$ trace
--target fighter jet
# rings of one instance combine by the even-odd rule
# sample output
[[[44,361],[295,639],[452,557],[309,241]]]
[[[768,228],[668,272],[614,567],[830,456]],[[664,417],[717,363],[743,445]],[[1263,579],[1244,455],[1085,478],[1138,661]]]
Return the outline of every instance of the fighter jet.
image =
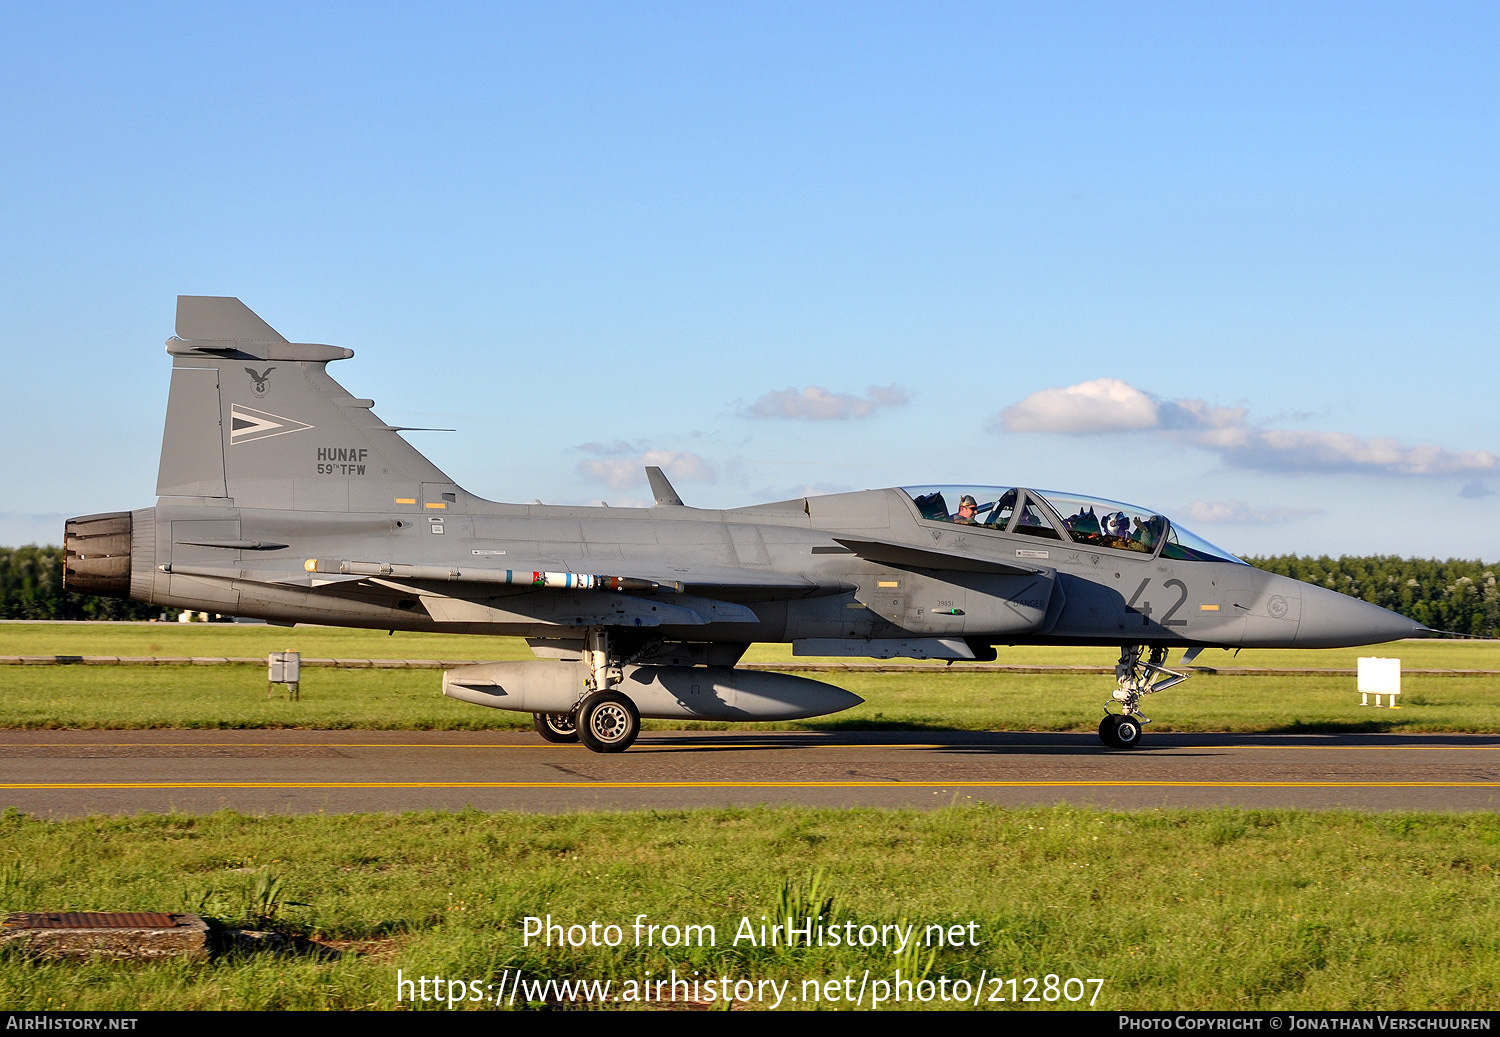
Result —
[[[1384,642],[1422,632],[1422,625],[1362,601],[1254,568],[1151,509],[1089,496],[1020,487],[919,485],[794,499],[723,511],[688,507],[659,468],[645,469],[656,505],[645,509],[492,503],[457,485],[373,412],[373,400],[353,397],[328,374],[327,365],[354,355],[347,348],[287,341],[236,298],[182,296],[168,349],[173,365],[154,507],[74,518],[66,522],[65,582],[71,590],[270,621],[521,636],[538,659],[460,667],[444,674],[443,693],[470,703],[531,714],[542,738],[618,753],[636,740],[641,718],[760,721],[824,716],[863,701],[843,689],[807,678],[735,667],[752,642],[790,642],[796,655],[993,661],[1000,645],[1108,645],[1121,652],[1098,734],[1108,747],[1132,748],[1141,740],[1141,698],[1185,680],[1183,669],[1203,648],[1338,647]],[[1165,665],[1172,648],[1188,649],[1175,670]]]

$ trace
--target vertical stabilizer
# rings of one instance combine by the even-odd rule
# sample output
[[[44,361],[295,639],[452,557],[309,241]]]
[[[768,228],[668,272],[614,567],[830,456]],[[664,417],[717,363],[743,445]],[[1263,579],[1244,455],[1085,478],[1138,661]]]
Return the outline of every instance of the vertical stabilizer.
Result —
[[[238,299],[230,297],[179,296],[175,326],[177,338],[185,340],[262,343],[287,343],[285,339]]]
[[[289,342],[236,298],[180,296],[178,301],[177,336],[166,343],[173,369],[157,488],[158,496],[196,498],[240,507],[328,511],[383,511],[451,507],[462,493],[447,476],[372,412],[373,401],[353,397],[326,373],[327,362],[352,357],[352,350],[319,344]]]
[[[681,506],[683,502],[679,495],[663,471],[659,466],[646,466],[645,471],[657,505]]]

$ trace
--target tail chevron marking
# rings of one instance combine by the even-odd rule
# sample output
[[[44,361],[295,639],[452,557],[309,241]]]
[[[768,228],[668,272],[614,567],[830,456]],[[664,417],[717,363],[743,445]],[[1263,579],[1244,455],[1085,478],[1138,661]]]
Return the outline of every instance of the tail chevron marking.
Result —
[[[233,404],[231,408],[231,419],[230,442],[236,444],[258,440],[314,428],[315,426],[278,415],[253,409],[239,404]]]

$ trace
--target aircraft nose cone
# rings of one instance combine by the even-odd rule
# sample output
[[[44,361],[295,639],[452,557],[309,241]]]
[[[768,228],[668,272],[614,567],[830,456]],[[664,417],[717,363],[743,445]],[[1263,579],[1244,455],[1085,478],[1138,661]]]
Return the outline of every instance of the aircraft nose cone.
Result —
[[[1401,615],[1352,597],[1321,588],[1304,587],[1300,621],[1294,641],[1294,646],[1315,648],[1348,647],[1382,643],[1416,635],[1426,629],[1422,625]]]

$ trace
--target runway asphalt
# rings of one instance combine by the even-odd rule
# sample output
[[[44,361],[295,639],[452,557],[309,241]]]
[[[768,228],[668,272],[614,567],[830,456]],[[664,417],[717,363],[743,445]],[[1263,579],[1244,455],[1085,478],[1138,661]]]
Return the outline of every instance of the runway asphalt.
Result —
[[[629,752],[609,756],[543,742],[536,735],[485,732],[249,731],[30,731],[0,730],[0,803],[40,817],[175,811],[201,813],[227,808],[249,813],[365,812],[474,808],[546,812],[771,804],[928,808],[978,801],[1007,805],[1070,803],[1117,809],[1224,806],[1378,810],[1464,811],[1500,809],[1500,735],[1149,735],[1136,751],[1108,751],[1094,735],[932,732],[898,733],[689,732],[648,730]]]

